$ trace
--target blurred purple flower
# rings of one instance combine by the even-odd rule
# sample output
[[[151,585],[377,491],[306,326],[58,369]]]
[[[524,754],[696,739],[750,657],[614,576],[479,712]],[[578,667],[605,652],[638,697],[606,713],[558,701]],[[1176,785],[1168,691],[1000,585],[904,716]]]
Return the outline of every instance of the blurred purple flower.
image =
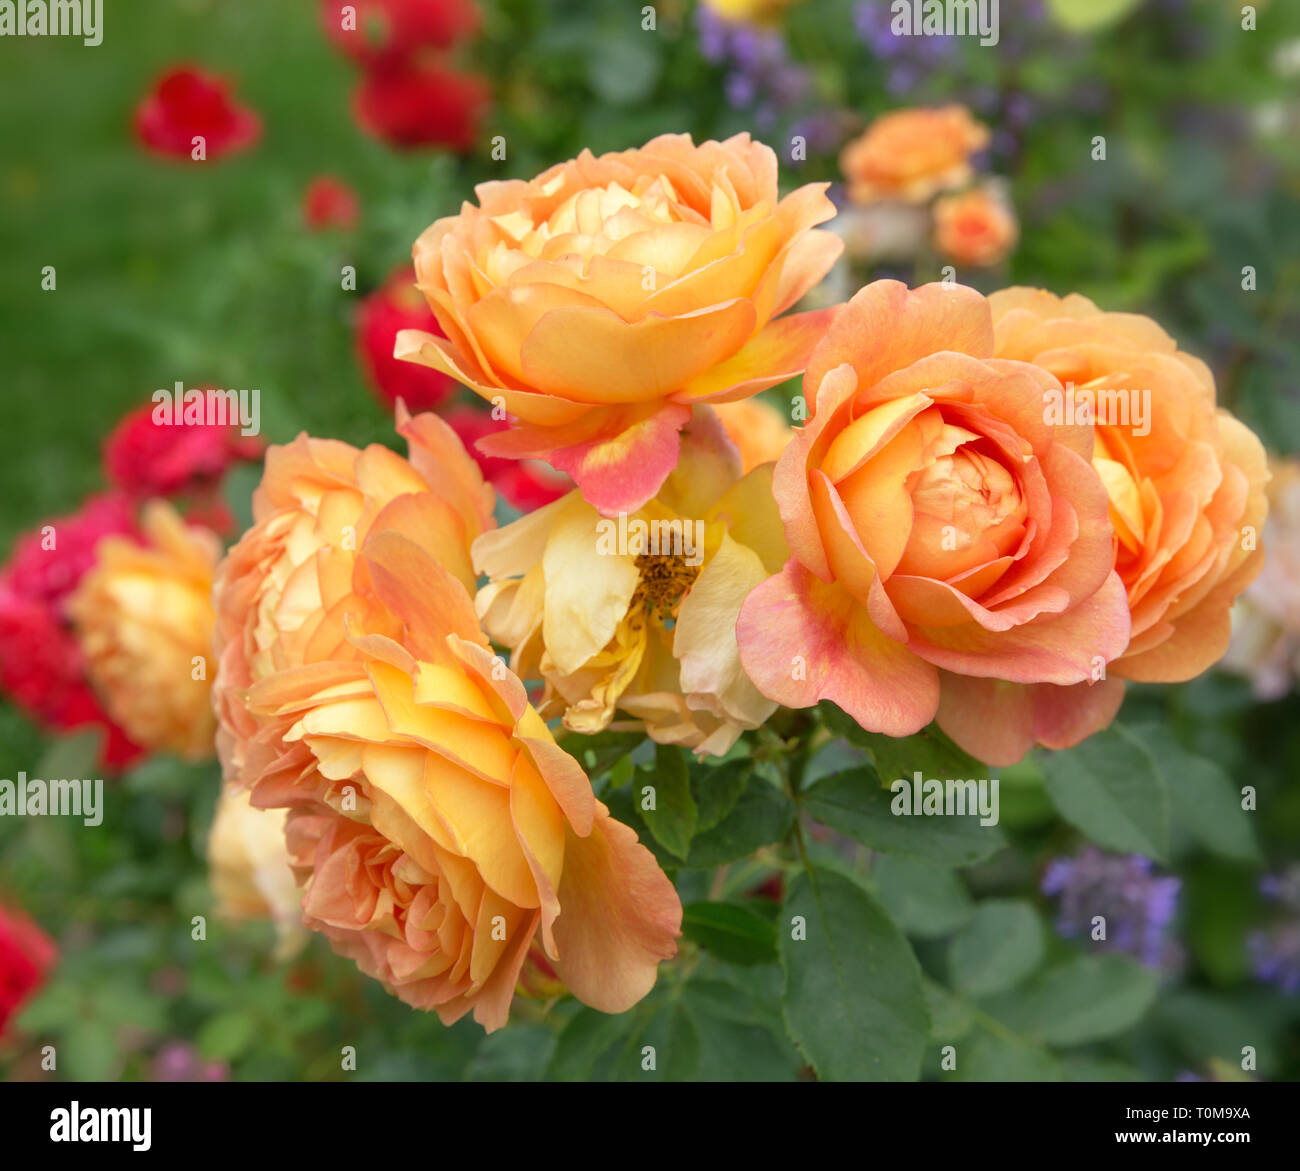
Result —
[[[230,1070],[224,1063],[216,1061],[204,1061],[193,1046],[183,1041],[171,1041],[164,1044],[153,1057],[152,1080],[160,1082],[215,1082],[228,1080]]]
[[[697,8],[697,29],[701,54],[710,62],[725,67],[724,92],[727,103],[734,109],[751,111],[758,124],[774,124],[779,114],[799,104],[810,92],[810,79],[807,71],[790,60],[785,42],[779,31],[758,28],[742,22],[730,22],[704,6]]]
[[[1168,930],[1177,907],[1181,879],[1153,875],[1151,860],[1137,855],[1112,855],[1090,846],[1076,856],[1058,858],[1049,863],[1041,883],[1042,893],[1059,898],[1057,929],[1063,937],[1091,938],[1094,917],[1101,916],[1105,921],[1106,939],[1095,941],[1104,949],[1126,952],[1152,968],[1173,968],[1179,960],[1177,945],[1170,939]]]
[[[1260,891],[1284,913],[1283,918],[1250,935],[1248,945],[1257,978],[1264,982],[1273,984],[1289,995],[1300,992],[1300,866],[1293,866],[1281,874],[1266,876],[1260,883]]]
[[[930,70],[953,57],[957,50],[957,37],[941,36],[898,36],[893,33],[891,6],[882,0],[862,0],[854,7],[853,22],[858,38],[885,67],[885,89],[893,97],[903,97],[916,88]]]

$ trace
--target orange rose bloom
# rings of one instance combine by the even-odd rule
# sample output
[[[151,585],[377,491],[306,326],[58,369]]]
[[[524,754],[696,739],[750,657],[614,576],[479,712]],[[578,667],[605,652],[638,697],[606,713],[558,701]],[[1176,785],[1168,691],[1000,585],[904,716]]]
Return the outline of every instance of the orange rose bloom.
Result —
[[[1229,645],[1231,603],[1260,571],[1263,555],[1257,539],[1267,514],[1267,460],[1257,436],[1216,404],[1213,376],[1203,362],[1183,352],[1155,321],[1136,315],[1103,312],[1079,294],[1061,298],[1041,290],[1014,288],[991,295],[997,356],[1032,363],[1065,383],[1065,398],[1044,406],[1087,412],[1096,424],[1091,460],[1109,495],[1113,558],[1132,616],[1132,640],[1123,656],[1109,665],[1109,675],[1145,682],[1176,682],[1195,677],[1221,658]],[[1028,713],[1044,696],[1002,689],[951,717],[1003,744],[1027,747],[1034,738],[1055,748],[1063,745],[1034,732]],[[1114,711],[1123,697],[1123,679],[1112,677],[1090,689]]]
[[[394,994],[450,1023],[469,1012],[489,1031],[504,1025],[526,959],[536,944],[562,982],[587,1004],[612,1013],[629,1008],[653,986],[659,961],[674,955],[681,911],[674,888],[631,830],[610,818],[576,761],[559,749],[516,678],[494,654],[478,625],[470,595],[469,540],[490,524],[490,496],[475,465],[445,424],[432,415],[399,421],[411,444],[411,463],[378,446],[365,451],[306,438],[271,452],[255,504],[256,524],[228,557],[217,586],[221,664],[217,699],[227,774],[251,788],[253,806],[289,808],[286,832],[290,860],[303,886],[303,919]]]
[[[987,128],[972,118],[965,106],[953,105],[940,108],[913,108],[888,112],[871,123],[865,132],[842,149],[839,161],[850,201],[865,204],[881,200],[924,202],[938,192],[962,186],[971,178],[970,157],[988,145],[990,137]]]
[[[969,288],[931,284],[911,292],[898,282],[878,281],[857,293],[812,357],[804,383],[817,411],[778,461],[773,485],[792,556],[782,571],[749,593],[737,624],[742,665],[762,693],[788,707],[806,707],[830,698],[868,730],[904,737],[935,720],[967,748],[966,725],[948,718],[967,691],[995,680],[1073,684],[1087,680],[1128,645],[1129,619],[1122,582],[1114,571],[1106,492],[1091,465],[1092,427],[1044,422],[1043,394],[1061,387],[1053,375],[1034,365],[995,359],[991,313],[984,297]],[[1075,721],[1079,713],[1072,709],[1050,713],[1059,726]]]
[[[436,367],[507,410],[515,418],[511,430],[479,440],[480,451],[505,458],[541,458],[571,475],[589,501],[605,515],[636,510],[654,495],[676,463],[680,433],[695,403],[742,399],[799,373],[834,310],[779,317],[823,277],[843,247],[833,233],[810,230],[835,214],[823,184],[809,184],[780,199],[774,151],[744,135],[696,146],[687,135],[661,135],[642,148],[595,157],[587,151],[529,181],[490,182],[477,188],[479,202],[433,224],[413,246],[417,281],[447,337],[410,330],[398,334],[396,356]]]
[[[242,702],[249,686],[277,670],[328,657],[346,647],[347,622],[382,621],[385,616],[352,590],[357,550],[377,521],[384,527],[418,534],[468,590],[476,584],[468,549],[474,538],[493,525],[493,491],[448,425],[432,413],[410,416],[399,406],[398,430],[410,444],[410,461],[377,444],[362,451],[342,442],[300,436],[291,444],[268,449],[263,479],[253,498],[254,525],[231,550],[220,569],[216,586],[219,663],[213,698],[219,719],[217,746],[228,781],[241,783],[257,727]]]
[[[171,506],[158,500],[147,503],[142,516],[143,547],[127,537],[109,536],[98,542],[93,567],[84,575],[68,606],[85,656],[87,674],[107,712],[132,740],[147,749],[171,752],[191,760],[212,756],[214,725],[210,708],[209,661],[212,649],[213,613],[211,598],[213,575],[220,553],[220,541],[209,530],[186,526]]]
[[[941,197],[934,204],[934,246],[942,255],[960,265],[983,267],[995,265],[1005,258],[1015,246],[1019,231],[1015,217],[1003,201],[983,186],[958,195]]]

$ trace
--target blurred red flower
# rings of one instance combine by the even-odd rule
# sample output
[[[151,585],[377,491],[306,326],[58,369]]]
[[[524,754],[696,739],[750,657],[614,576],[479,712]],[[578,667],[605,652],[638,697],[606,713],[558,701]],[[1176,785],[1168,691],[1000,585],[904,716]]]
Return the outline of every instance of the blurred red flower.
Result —
[[[304,192],[302,211],[304,222],[311,231],[322,231],[334,229],[349,230],[355,226],[360,216],[360,201],[355,191],[347,184],[329,175],[321,175],[311,180]]]
[[[357,345],[362,366],[377,397],[391,408],[400,396],[413,414],[434,408],[453,392],[457,384],[449,377],[431,368],[393,358],[395,336],[401,329],[420,329],[444,336],[423,297],[416,288],[413,268],[406,266],[393,271],[382,286],[363,300],[357,318]]]
[[[441,145],[462,153],[471,150],[490,100],[490,87],[482,76],[456,72],[437,62],[397,62],[374,67],[363,78],[354,96],[354,111],[363,130],[399,149]]]
[[[339,50],[359,64],[367,67],[406,59],[417,50],[430,48],[445,49],[477,32],[480,25],[480,14],[473,0],[348,0],[321,0],[320,13],[326,33]]]
[[[87,498],[76,513],[47,521],[39,529],[16,538],[8,563],[0,574],[0,581],[20,597],[46,606],[58,613],[64,600],[93,562],[95,546],[102,537],[111,534],[131,535],[135,533],[134,508],[129,498],[120,493],[109,492]]]
[[[49,521],[37,531],[18,537],[8,562],[0,572],[0,689],[34,720],[50,730],[68,731],[95,725],[105,730],[100,762],[118,771],[142,753],[106,715],[85,679],[80,647],[63,613],[64,602],[93,561],[95,547],[101,537],[112,534],[132,535],[135,531],[133,506],[125,496],[111,493],[89,498],[77,513]]]
[[[522,512],[532,511],[557,499],[573,489],[574,485],[570,477],[537,460],[513,460],[485,455],[477,450],[476,443],[483,436],[507,429],[508,423],[505,419],[495,420],[487,408],[476,406],[459,406],[441,414],[479,465],[485,477],[509,504]]]
[[[26,916],[17,911],[0,906],[0,1037],[4,1033],[11,1018],[24,1001],[43,983],[57,956],[57,950],[52,940]]]
[[[238,425],[176,422],[165,426],[154,423],[154,406],[147,403],[124,416],[103,444],[104,472],[111,483],[131,498],[214,492],[226,470],[236,462],[261,459],[264,447],[259,437],[243,435]]]
[[[183,65],[161,76],[137,108],[135,116],[136,132],[142,144],[157,153],[175,158],[192,159],[196,136],[203,138],[204,157],[210,160],[252,145],[261,135],[261,120],[255,112],[236,103],[228,93],[228,85],[224,80],[195,68]]]

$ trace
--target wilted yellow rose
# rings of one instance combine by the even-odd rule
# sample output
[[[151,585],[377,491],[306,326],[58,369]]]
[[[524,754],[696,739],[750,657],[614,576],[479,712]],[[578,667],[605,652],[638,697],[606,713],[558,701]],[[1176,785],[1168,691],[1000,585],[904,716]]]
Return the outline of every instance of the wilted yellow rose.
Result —
[[[209,665],[212,653],[213,617],[211,594],[214,571],[221,551],[219,539],[207,529],[186,526],[169,504],[152,500],[142,512],[143,545],[120,535],[103,538],[96,547],[94,565],[82,579],[68,606],[85,657],[87,674],[108,714],[136,743],[148,749],[172,752],[188,759],[200,759],[213,753],[214,722],[210,708]]]
[[[252,807],[248,792],[229,786],[222,786],[208,840],[209,879],[218,916],[232,921],[269,919],[276,925],[282,955],[292,952],[303,938],[300,892],[290,865],[284,834],[286,811],[278,809],[265,810]]]
[[[798,374],[833,315],[833,308],[781,317],[827,273],[843,246],[832,233],[812,229],[835,214],[823,184],[808,184],[782,198],[778,189],[778,160],[772,149],[741,133],[723,142],[693,143],[688,135],[661,135],[641,148],[596,156],[587,151],[531,180],[490,182],[477,187],[478,201],[431,225],[414,244],[417,280],[446,337],[408,329],[398,334],[395,355],[439,369],[510,413],[511,429],[480,439],[480,451],[505,458],[538,458],[571,475],[588,500],[606,516],[637,509],[653,496],[677,462],[679,435],[696,403],[743,399]]]
[[[703,408],[687,430],[680,463],[654,499],[634,514],[604,519],[577,491],[474,542],[474,565],[491,580],[478,594],[477,607],[489,635],[512,649],[512,665],[521,677],[545,680],[544,712],[561,711],[566,727],[591,734],[610,726],[618,710],[640,723],[654,741],[692,747],[699,753],[724,754],[744,729],[761,725],[777,706],[760,695],[741,669],[735,634],[735,621],[747,592],[780,568],[788,554],[771,490],[772,464],[763,465],[741,478],[739,457],[711,412]]]

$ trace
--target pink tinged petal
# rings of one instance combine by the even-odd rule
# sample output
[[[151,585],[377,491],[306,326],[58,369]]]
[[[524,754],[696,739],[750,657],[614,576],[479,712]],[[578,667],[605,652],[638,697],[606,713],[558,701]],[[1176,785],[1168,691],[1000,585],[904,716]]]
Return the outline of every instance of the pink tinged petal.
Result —
[[[535,912],[511,933],[505,951],[478,993],[472,1001],[475,1019],[489,1034],[507,1023],[509,1009],[530,944],[536,932],[540,914]],[[454,1023],[454,1019],[463,1014],[437,1007],[437,1011],[444,1024]]]
[[[584,838],[570,831],[565,844],[564,870],[559,892],[561,912],[554,926],[557,974],[580,1001],[605,1013],[623,1012],[642,999],[654,985],[659,962],[676,955],[682,908],[676,892],[652,855],[628,827],[610,818],[604,805],[597,803],[597,814],[591,833]]]
[[[547,457],[552,466],[570,475],[588,502],[604,516],[635,512],[653,498],[676,465],[680,447],[680,430],[690,418],[690,408],[679,404],[666,404],[660,411],[619,433],[551,451]]]
[[[932,720],[939,702],[939,675],[935,669],[874,627],[863,608],[840,585],[823,583],[792,559],[783,570],[748,594],[736,628],[743,667],[761,693],[785,707],[810,708],[822,699],[832,700],[867,730],[898,736],[913,734]]]
[[[1107,664],[1122,654],[1128,643],[1131,627],[1126,595],[1118,575],[1113,572],[1095,594],[1064,614],[1027,623],[1006,631],[990,631],[974,623],[965,626],[912,628],[912,650],[932,664],[954,673],[1026,683],[1074,684],[1091,678],[1099,661]]]
[[[795,430],[792,440],[776,463],[772,486],[791,555],[823,581],[832,581],[832,573],[818,530],[809,487],[810,469],[819,466],[837,430],[828,425],[842,413],[847,414],[848,404],[857,386],[856,376],[850,366],[844,364],[831,371],[818,386],[815,414],[805,427]]]
[[[1014,683],[942,672],[942,697],[937,718],[940,728],[969,754],[996,768],[1016,764],[1035,743],[1051,749],[1069,748],[1110,724],[1119,710],[1126,688],[1121,680],[1110,678],[1067,686]]]
[[[485,482],[478,465],[449,425],[432,411],[411,416],[404,404],[399,403],[396,414],[397,430],[409,443],[409,460],[436,495],[450,504],[466,522],[466,530],[472,536],[495,527],[494,511],[495,495],[493,488]]]
[[[844,362],[851,362],[865,391],[888,375],[942,349],[984,358],[993,355],[994,338],[990,311],[984,297],[974,290],[960,285],[928,284],[910,292],[901,282],[881,280],[864,287],[848,303],[810,359],[805,383],[817,387],[829,371]]]

